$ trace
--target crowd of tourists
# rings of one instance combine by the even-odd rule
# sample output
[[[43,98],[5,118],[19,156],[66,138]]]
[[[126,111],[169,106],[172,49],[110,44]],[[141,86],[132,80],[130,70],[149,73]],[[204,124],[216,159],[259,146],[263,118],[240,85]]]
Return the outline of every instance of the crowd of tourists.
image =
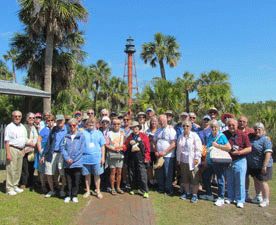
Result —
[[[210,108],[199,122],[195,113],[182,112],[179,116],[180,121],[176,124],[174,112],[169,110],[162,114],[157,116],[152,108],[148,108],[145,112],[140,112],[135,115],[130,112],[113,112],[103,109],[97,119],[93,109],[89,109],[85,112],[77,111],[71,116],[44,114],[30,112],[26,116],[26,123],[22,124],[22,115],[20,111],[13,111],[12,116],[12,122],[5,128],[6,170],[7,174],[6,185],[6,193],[12,196],[23,192],[25,188],[33,189],[36,183],[34,177],[36,169],[39,179],[38,184],[46,198],[57,196],[63,197],[65,203],[73,202],[77,204],[80,185],[84,188],[83,198],[91,197],[91,192],[99,199],[103,198],[102,191],[108,192],[112,195],[123,194],[127,192],[132,195],[139,194],[145,198],[149,198],[149,188],[153,188],[160,193],[170,196],[176,195],[177,187],[181,199],[196,203],[200,199],[214,202],[214,205],[235,204],[239,208],[244,208],[244,202],[256,203],[261,207],[267,207],[269,203],[269,186],[267,181],[272,179],[273,162],[272,155],[272,144],[270,139],[266,134],[264,125],[259,122],[255,123],[252,129],[248,127],[248,120],[244,115],[236,119],[231,113],[225,113],[219,116],[217,108]],[[253,177],[256,196],[252,200],[249,195],[249,176]],[[212,191],[215,185],[217,189],[216,194]],[[91,174],[94,179],[91,183]]]

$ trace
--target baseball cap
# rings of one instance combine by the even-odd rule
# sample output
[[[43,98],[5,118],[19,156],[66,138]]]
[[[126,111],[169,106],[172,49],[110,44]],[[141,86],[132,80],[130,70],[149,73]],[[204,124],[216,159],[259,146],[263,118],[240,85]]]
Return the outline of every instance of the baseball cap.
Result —
[[[60,114],[58,115],[56,115],[56,121],[60,120],[64,120],[64,115]]]

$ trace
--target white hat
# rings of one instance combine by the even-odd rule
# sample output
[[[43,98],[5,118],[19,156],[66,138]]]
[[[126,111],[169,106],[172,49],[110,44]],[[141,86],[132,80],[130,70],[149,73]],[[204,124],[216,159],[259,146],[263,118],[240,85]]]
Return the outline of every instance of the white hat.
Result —
[[[101,123],[104,121],[109,121],[107,122],[111,123],[110,119],[108,118],[110,117],[104,116],[101,121]]]

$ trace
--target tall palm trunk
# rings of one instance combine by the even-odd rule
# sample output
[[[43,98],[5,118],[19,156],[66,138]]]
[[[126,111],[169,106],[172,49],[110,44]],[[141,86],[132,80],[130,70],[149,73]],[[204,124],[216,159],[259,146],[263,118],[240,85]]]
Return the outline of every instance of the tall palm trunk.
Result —
[[[15,65],[13,60],[12,62],[13,76],[13,78],[15,82],[16,84],[17,82],[15,70]]]
[[[160,70],[162,79],[166,80],[166,78],[164,66],[163,59],[161,60],[159,60]]]
[[[52,23],[50,23],[47,29],[46,49],[45,56],[45,64],[44,87],[44,91],[51,93],[52,79],[52,65],[53,53],[54,35],[52,31]],[[43,101],[43,107],[44,113],[46,112],[50,112],[51,110],[51,98],[44,98]]]
[[[186,112],[189,113],[189,91],[187,90],[185,90],[186,98]]]

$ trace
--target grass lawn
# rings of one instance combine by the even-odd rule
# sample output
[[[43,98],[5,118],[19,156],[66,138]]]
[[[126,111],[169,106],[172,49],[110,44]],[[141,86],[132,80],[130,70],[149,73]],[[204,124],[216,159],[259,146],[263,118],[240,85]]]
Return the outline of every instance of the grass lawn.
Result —
[[[62,199],[55,197],[48,199],[45,198],[43,194],[32,191],[32,192],[27,189],[22,193],[15,196],[10,196],[5,193],[5,188],[3,184],[6,175],[5,170],[0,170],[0,224],[51,224],[77,224],[78,217],[89,200],[83,199],[81,195],[79,195],[79,203],[75,204],[71,202],[67,204],[64,203]]]
[[[267,208],[262,208],[255,204],[246,203],[244,209],[239,209],[233,204],[220,207],[215,206],[209,201],[200,200],[195,204],[189,202],[189,200],[181,200],[178,196],[170,197],[154,192],[151,193],[151,198],[153,203],[157,224],[201,224],[264,224],[276,224],[276,183],[275,179],[269,182],[270,188],[270,206]],[[251,184],[250,189],[251,198],[255,197],[253,189],[253,180],[249,183]],[[274,166],[274,174],[276,174],[276,166]]]

